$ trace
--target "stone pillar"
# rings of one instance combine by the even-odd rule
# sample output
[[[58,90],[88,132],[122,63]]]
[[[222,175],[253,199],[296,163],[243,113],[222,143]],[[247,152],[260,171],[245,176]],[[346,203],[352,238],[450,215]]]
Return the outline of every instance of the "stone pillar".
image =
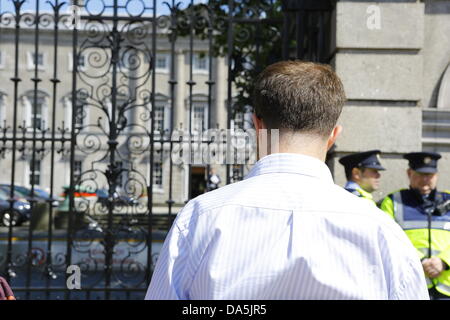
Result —
[[[185,78],[185,58],[184,51],[180,49],[176,53],[176,79],[177,83],[176,88],[175,104],[174,121],[174,127],[179,128],[180,123],[183,123],[183,128],[186,128],[185,117],[186,81]]]
[[[402,153],[421,151],[422,113],[421,105],[423,82],[423,61],[421,51],[424,40],[424,4],[419,2],[400,2],[387,0],[382,2],[369,1],[363,2],[341,1],[337,3],[334,15],[335,26],[334,49],[335,54],[332,63],[343,82],[348,100],[339,121],[344,128],[342,135],[337,142],[337,158],[349,153],[377,149],[383,151],[382,162],[387,170],[382,175],[381,189],[374,193],[374,198],[378,199],[395,190],[408,185],[406,174],[407,161],[402,159]],[[333,169],[336,183],[342,186],[345,182],[344,168],[335,160]]]
[[[214,60],[216,61],[215,70],[215,77],[214,81],[216,82],[215,91],[215,116],[212,121],[214,129],[216,128],[218,123],[219,129],[227,129],[227,92],[228,70],[225,57],[218,57]],[[220,177],[221,181],[220,186],[225,185],[227,180],[226,177],[227,176],[225,162],[223,165],[213,166],[217,173]]]
[[[219,128],[224,129],[227,127],[227,106],[226,102],[227,96],[227,82],[228,78],[226,62],[224,57],[217,57],[216,60],[215,80],[216,84],[215,89],[215,98],[216,104],[215,113],[215,117],[213,120],[213,127],[215,128],[217,123],[219,124]]]

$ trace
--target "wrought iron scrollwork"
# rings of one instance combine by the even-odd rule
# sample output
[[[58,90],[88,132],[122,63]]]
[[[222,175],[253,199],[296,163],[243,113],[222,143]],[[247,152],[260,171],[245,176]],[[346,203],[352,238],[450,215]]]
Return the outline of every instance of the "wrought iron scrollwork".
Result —
[[[28,174],[34,178],[34,161],[51,159],[50,177],[52,198],[65,197],[60,207],[50,207],[52,199],[48,200],[50,218],[61,224],[56,227],[50,222],[46,231],[27,230],[17,235],[12,228],[8,230],[7,252],[0,251],[0,267],[11,279],[15,274],[29,299],[33,275],[45,277],[45,290],[57,283],[61,286],[68,266],[75,264],[80,266],[84,291],[104,289],[104,298],[109,298],[114,289],[121,288],[144,293],[159,254],[153,249],[156,228],[168,229],[178,208],[189,196],[181,195],[174,173],[190,176],[191,167],[173,163],[171,155],[178,152],[181,159],[183,150],[174,150],[185,138],[172,139],[175,128],[191,130],[188,122],[180,124],[174,110],[184,105],[184,111],[192,112],[195,90],[205,91],[202,102],[208,105],[209,119],[215,111],[211,109],[215,102],[214,90],[226,92],[227,126],[245,130],[253,127],[242,114],[251,112],[250,94],[254,78],[261,69],[286,53],[291,57],[300,38],[284,43],[286,32],[292,35],[296,12],[283,12],[281,5],[284,1],[263,0],[229,1],[210,1],[206,4],[191,1],[107,0],[64,1],[60,0],[31,0],[36,4],[47,3],[52,10],[43,12],[38,5],[35,12],[24,11],[25,0],[8,0],[11,5],[7,11],[0,11],[0,30],[7,29],[17,60],[20,56],[25,33],[34,35],[34,50],[28,60],[38,59],[45,45],[54,61],[42,72],[34,61],[25,73],[17,67],[8,79],[12,91],[7,93],[13,115],[0,124],[0,160],[12,159],[11,185],[19,183],[14,171],[16,163],[33,162]],[[46,105],[50,111],[47,118],[36,118],[38,107],[33,99],[24,101],[24,82],[33,84],[32,97],[41,94],[40,88],[47,86]],[[161,91],[156,76],[156,59],[162,53],[170,60],[163,77],[167,83]],[[239,181],[251,167],[247,165],[227,166],[227,182]],[[194,61],[208,56],[206,69],[194,76]],[[70,186],[65,186],[62,195],[54,186],[56,181],[66,179],[71,176]],[[79,5],[80,23],[65,9],[74,4]],[[189,75],[177,77],[182,59],[188,61]],[[154,168],[158,168],[159,187],[165,178],[164,189],[155,188]],[[44,235],[49,239],[45,244],[39,243],[40,251],[34,245]],[[158,111],[169,123],[156,123]],[[180,98],[178,87],[183,86],[189,94]],[[64,170],[56,171],[54,163],[64,163]],[[64,288],[67,298],[79,296]],[[226,62],[221,66],[215,64],[217,56]],[[224,88],[217,90],[220,76],[228,79],[220,81]],[[12,246],[15,236],[20,240],[20,246]],[[162,200],[154,204],[159,192],[163,192]],[[314,31],[320,21],[311,19]],[[61,66],[70,59],[69,71]],[[217,138],[222,146],[227,140],[222,136]],[[216,75],[217,70],[227,70],[225,75]],[[208,128],[217,126],[207,118]],[[24,120],[23,113],[34,114]],[[286,15],[289,26],[283,29]],[[167,42],[160,48],[159,40]],[[308,50],[313,47],[305,40]],[[45,33],[47,41],[40,42]],[[163,95],[164,106],[159,105]],[[191,113],[184,120],[193,118]]]

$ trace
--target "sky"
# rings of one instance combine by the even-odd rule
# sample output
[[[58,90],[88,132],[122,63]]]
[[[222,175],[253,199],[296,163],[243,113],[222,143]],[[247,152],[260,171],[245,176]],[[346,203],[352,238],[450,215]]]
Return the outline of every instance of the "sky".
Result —
[[[132,15],[137,15],[142,12],[146,15],[154,16],[152,8],[153,4],[153,0],[117,0],[120,6],[127,4],[128,13]],[[85,0],[85,3],[92,14],[97,14],[101,12],[104,5],[111,7],[115,0]],[[52,11],[51,7],[48,0],[26,0],[22,8],[23,11],[36,11],[36,1],[39,1],[40,11]],[[164,15],[169,13],[169,8],[163,3],[167,1],[171,4],[173,0],[156,0],[157,15]],[[12,0],[0,0],[0,12],[13,11],[14,6]],[[175,3],[180,2],[180,9],[186,8],[191,2],[191,0],[176,0]],[[62,12],[68,11],[68,4],[65,4],[62,8]],[[202,3],[207,2],[207,0],[193,0],[194,3]],[[59,2],[67,2],[70,0],[59,0]],[[57,0],[49,0],[53,3]],[[126,9],[122,9],[124,13]],[[106,14],[109,11],[105,10]]]

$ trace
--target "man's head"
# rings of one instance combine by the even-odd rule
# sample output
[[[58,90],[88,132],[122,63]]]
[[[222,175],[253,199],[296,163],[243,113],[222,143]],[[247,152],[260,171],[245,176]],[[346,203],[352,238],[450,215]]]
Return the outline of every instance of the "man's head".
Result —
[[[285,132],[292,134],[302,134],[306,136],[313,137],[318,141],[325,142],[327,148],[331,147],[340,131],[340,127],[335,127],[345,102],[345,95],[343,86],[340,80],[333,70],[328,65],[298,61],[283,61],[270,65],[257,77],[253,93],[254,119],[256,129],[279,129],[281,135]]]
[[[438,177],[437,170],[437,161],[441,158],[441,154],[430,152],[416,152],[412,153],[408,153],[403,157],[409,161],[409,167],[407,170],[407,174],[410,181],[410,187],[419,191],[423,195],[429,194],[432,190],[436,189]]]
[[[386,169],[381,165],[379,157],[381,150],[371,150],[371,151],[356,153],[345,156],[339,159],[339,161],[344,167],[347,180],[355,182],[364,190],[371,193],[379,188],[381,174],[378,172]]]

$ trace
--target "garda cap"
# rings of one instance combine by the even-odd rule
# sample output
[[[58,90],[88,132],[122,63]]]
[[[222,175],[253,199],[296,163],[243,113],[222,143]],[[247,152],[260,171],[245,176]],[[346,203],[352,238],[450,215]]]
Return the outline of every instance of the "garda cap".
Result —
[[[441,158],[440,154],[432,152],[415,152],[409,153],[402,156],[409,161],[409,167],[413,170],[420,173],[437,173],[437,161]]]
[[[380,163],[379,154],[382,152],[379,150],[372,150],[370,151],[350,154],[339,159],[339,162],[347,169],[351,169],[357,167],[370,168],[380,170],[386,170]]]

